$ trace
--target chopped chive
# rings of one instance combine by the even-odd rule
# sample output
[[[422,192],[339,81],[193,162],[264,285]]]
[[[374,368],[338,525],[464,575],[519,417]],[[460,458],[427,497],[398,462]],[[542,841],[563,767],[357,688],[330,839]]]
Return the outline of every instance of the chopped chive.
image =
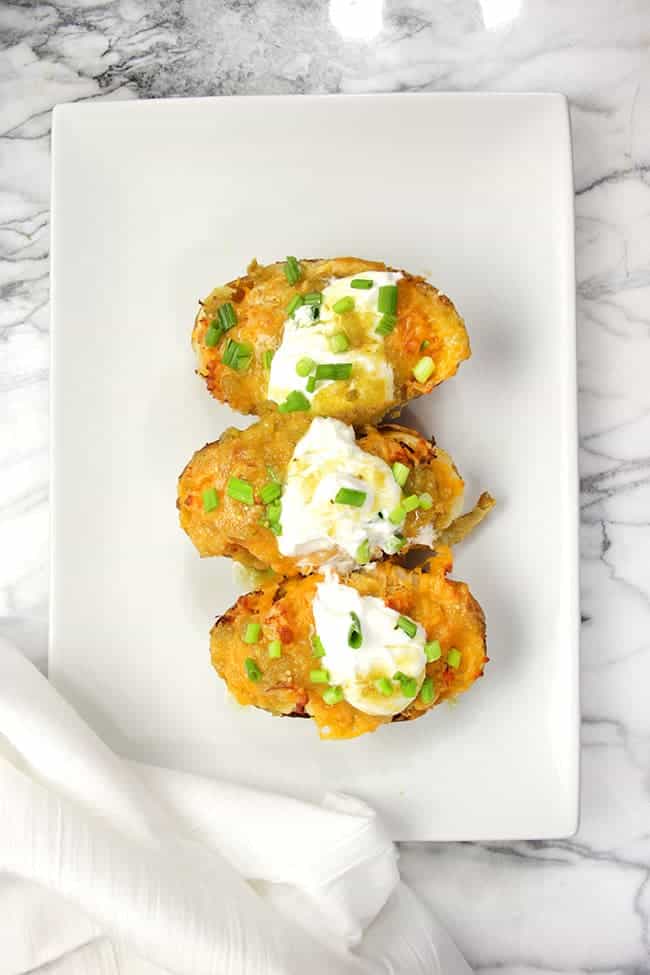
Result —
[[[386,314],[395,315],[397,310],[398,293],[398,289],[396,285],[387,285],[379,287],[378,298],[378,309],[379,313]]]
[[[262,361],[264,369],[270,370],[272,361],[274,356],[274,350],[268,349],[263,352]]]
[[[394,462],[392,466],[392,472],[395,480],[400,487],[403,487],[410,473],[410,468],[400,462]]]
[[[428,662],[433,662],[441,658],[441,647],[438,640],[433,640],[425,643],[424,648],[425,655]]]
[[[367,564],[370,560],[370,551],[369,540],[365,539],[358,547],[356,553],[356,561],[360,564]]]
[[[404,521],[406,514],[404,507],[400,504],[393,509],[389,514],[389,521],[393,524],[397,525],[402,523]]]
[[[253,353],[253,347],[246,343],[239,343],[229,338],[222,356],[222,363],[237,371],[244,371],[248,366]]]
[[[358,615],[352,611],[350,615],[352,621],[348,633],[348,645],[353,649],[359,649],[362,645],[363,639],[361,625]]]
[[[343,690],[341,686],[337,685],[327,688],[323,693],[323,699],[325,703],[331,706],[343,701]]]
[[[270,523],[276,523],[280,520],[282,508],[281,501],[276,499],[269,503],[268,504],[266,510],[267,517]]]
[[[428,348],[430,343],[428,339],[425,339],[421,342],[419,352],[423,352]]]
[[[413,375],[418,382],[423,383],[434,373],[435,365],[433,359],[428,356],[424,356],[417,363],[413,370]]]
[[[455,648],[453,648],[448,651],[447,658],[447,662],[448,666],[454,669],[458,668],[460,664],[461,660],[461,653]]]
[[[332,309],[336,314],[343,314],[353,310],[355,306],[355,301],[353,297],[349,296],[343,297],[333,304]]]
[[[400,616],[395,626],[395,629],[399,628],[408,636],[412,639],[417,634],[417,624],[412,620],[404,616]]]
[[[248,505],[254,505],[254,495],[253,486],[248,482],[233,476],[228,479],[226,491],[229,497]]]
[[[385,696],[391,696],[394,692],[394,686],[391,680],[387,677],[383,677],[374,681],[373,682],[374,686],[379,693]]]
[[[395,554],[401,550],[406,543],[406,539],[399,534],[395,534],[387,541],[385,551],[389,554]]]
[[[260,670],[257,664],[253,658],[247,657],[244,662],[246,673],[249,679],[254,682],[259,681],[262,675]]]
[[[215,347],[219,342],[222,333],[220,328],[211,324],[206,332],[204,340],[206,346],[211,347]]]
[[[359,278],[354,278],[350,283],[350,287],[355,289],[366,290],[370,289],[373,285],[373,281],[369,279]]]
[[[276,522],[269,525],[269,529],[274,535],[278,536],[282,536],[282,528],[280,524]]]
[[[327,363],[317,365],[315,373],[315,378],[317,381],[329,379],[335,380],[350,379],[352,368],[352,363]]]
[[[218,309],[218,316],[221,328],[224,333],[233,327],[238,321],[236,312],[231,302],[226,302]]]
[[[396,325],[397,320],[396,316],[388,314],[384,314],[380,320],[374,332],[382,336],[386,336],[392,333]]]
[[[295,312],[303,303],[303,297],[299,294],[295,294],[290,301],[286,308],[286,313],[288,317],[293,317]]]
[[[430,677],[426,677],[422,685],[420,693],[420,699],[423,703],[428,704],[432,702],[434,698],[434,688],[433,679]]]
[[[315,376],[310,376],[307,381],[306,386],[306,391],[310,393],[314,393],[316,386],[316,380]]]
[[[287,256],[284,268],[284,273],[290,285],[295,285],[302,276],[302,272],[299,264],[295,256]]]
[[[268,650],[268,654],[269,658],[274,659],[280,658],[282,655],[282,643],[278,640],[274,640],[269,643]]]
[[[264,504],[269,504],[281,497],[282,491],[281,485],[277,482],[268,482],[261,488],[260,495],[261,499]]]
[[[323,296],[321,292],[310,292],[303,295],[302,299],[305,304],[313,306],[319,306],[323,300]]]
[[[404,509],[407,513],[416,510],[420,505],[420,501],[418,495],[413,494],[402,500],[401,504]]]
[[[287,396],[285,402],[280,404],[278,408],[280,412],[284,413],[287,412],[306,411],[311,409],[309,401],[300,390],[292,390]]]
[[[219,499],[215,487],[205,489],[202,493],[202,499],[204,512],[208,513],[216,509],[219,504]]]
[[[318,635],[314,634],[312,637],[312,656],[319,658],[325,655],[326,652],[323,643]]]
[[[420,507],[424,510],[430,510],[433,505],[433,497],[427,492],[423,492],[419,497]]]
[[[334,499],[335,503],[348,505],[354,507],[361,507],[364,503],[367,497],[367,493],[362,491],[343,487],[339,489]]]
[[[299,359],[296,365],[295,370],[298,376],[303,377],[307,377],[314,369],[316,365],[313,359],[306,357]]]
[[[329,683],[330,677],[329,671],[325,669],[310,670],[310,681],[313,683]]]
[[[261,630],[261,624],[253,622],[247,624],[243,637],[243,641],[248,644],[254,644],[258,642]]]
[[[328,344],[331,351],[336,354],[346,352],[349,348],[350,344],[347,336],[343,333],[334,333],[328,340]]]
[[[416,697],[418,687],[416,678],[410,677],[399,670],[393,676],[393,680],[397,680],[400,684],[402,692],[405,697]]]

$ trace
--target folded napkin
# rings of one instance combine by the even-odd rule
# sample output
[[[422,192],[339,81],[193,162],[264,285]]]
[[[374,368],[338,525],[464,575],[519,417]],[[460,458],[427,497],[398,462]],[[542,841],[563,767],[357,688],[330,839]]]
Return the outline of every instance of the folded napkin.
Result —
[[[467,975],[470,970],[447,935],[399,877],[396,851],[371,808],[344,795],[329,795],[321,806],[124,760],[103,743],[28,660],[0,638],[0,975],[16,975],[44,967],[49,975],[159,975],[164,972],[193,975],[369,975],[376,973]]]

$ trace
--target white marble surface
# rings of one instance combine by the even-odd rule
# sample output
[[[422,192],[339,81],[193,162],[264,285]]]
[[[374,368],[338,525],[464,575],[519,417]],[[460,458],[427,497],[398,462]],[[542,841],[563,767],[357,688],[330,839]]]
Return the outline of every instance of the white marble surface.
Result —
[[[455,0],[290,2],[275,0],[83,0],[35,3],[21,1],[0,7],[0,616],[46,618],[48,597],[48,271],[50,110],[55,103],[80,99],[275,92],[356,92],[398,90],[559,90],[570,97],[575,150],[582,500],[582,581],[583,805],[580,832],[572,841],[502,845],[413,845],[403,850],[404,869],[416,887],[430,900],[476,969],[526,972],[650,973],[650,7],[648,0]]]

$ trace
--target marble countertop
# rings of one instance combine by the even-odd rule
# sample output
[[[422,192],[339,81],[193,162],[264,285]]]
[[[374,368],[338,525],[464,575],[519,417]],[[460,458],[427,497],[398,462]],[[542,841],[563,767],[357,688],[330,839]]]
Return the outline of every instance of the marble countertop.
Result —
[[[31,4],[25,0],[0,6],[0,270],[0,614],[3,630],[20,634],[22,618],[46,620],[48,599],[48,349],[49,139],[52,105],[70,100],[224,94],[438,90],[562,91],[571,99],[576,187],[582,533],[582,819],[578,835],[570,841],[514,844],[415,844],[403,848],[403,868],[411,883],[428,899],[476,970],[629,973],[650,972],[650,343],[650,4],[645,0],[417,0],[408,4],[386,0],[226,0],[64,0]],[[33,640],[33,655],[43,663],[44,641]]]

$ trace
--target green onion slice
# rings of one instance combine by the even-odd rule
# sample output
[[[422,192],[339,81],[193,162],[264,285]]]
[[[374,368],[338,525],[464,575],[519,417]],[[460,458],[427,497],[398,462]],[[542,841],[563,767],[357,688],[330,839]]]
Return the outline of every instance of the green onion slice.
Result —
[[[337,685],[327,688],[323,693],[323,699],[325,703],[331,706],[343,701],[343,690],[341,686]]]
[[[334,499],[335,503],[348,505],[354,507],[361,507],[364,503],[367,497],[367,493],[362,491],[343,487],[339,489]]]
[[[270,531],[276,536],[282,536],[282,528],[280,524],[276,522],[269,524]]]
[[[355,557],[357,562],[360,564],[367,564],[370,560],[370,551],[369,540],[365,539],[358,547]]]
[[[316,386],[316,380],[315,376],[310,376],[307,381],[306,386],[306,391],[309,393],[314,393]]]
[[[243,638],[244,642],[248,644],[254,644],[258,642],[261,630],[261,623],[252,622],[247,624]]]
[[[263,352],[262,361],[264,369],[270,370],[272,361],[274,356],[274,350],[268,349]]]
[[[418,687],[416,678],[410,677],[399,670],[393,676],[393,680],[399,681],[402,692],[405,697],[416,697]]]
[[[354,289],[365,290],[371,289],[373,286],[373,281],[369,279],[359,278],[354,278],[350,283],[350,287]]]
[[[396,285],[387,285],[379,287],[378,298],[378,309],[379,313],[384,314],[395,315],[397,310],[398,293],[398,289]]]
[[[268,482],[261,488],[260,495],[261,499],[264,504],[269,504],[282,496],[282,486],[277,482]]]
[[[458,668],[460,664],[461,660],[461,654],[455,647],[449,650],[447,657],[447,662],[448,666],[454,669]]]
[[[442,652],[440,644],[438,640],[433,640],[425,643],[424,648],[425,655],[428,662],[433,662],[439,660]]]
[[[342,380],[350,378],[352,367],[352,363],[327,363],[325,364],[320,364],[316,366],[315,377],[316,381],[331,379],[332,380]]]
[[[302,299],[305,304],[313,306],[317,306],[321,305],[323,300],[323,296],[321,292],[310,292],[302,295]]]
[[[344,296],[332,305],[332,309],[335,313],[341,315],[353,310],[355,306],[355,299],[351,296]]]
[[[299,264],[295,256],[287,256],[284,268],[285,275],[290,285],[295,285],[302,276],[302,272]]]
[[[253,347],[246,343],[239,343],[230,338],[225,347],[222,357],[222,362],[236,371],[244,371],[248,366],[253,353]]]
[[[293,390],[288,394],[285,402],[280,404],[278,408],[280,412],[284,413],[289,412],[306,411],[311,409],[310,403],[306,396],[299,390]]]
[[[399,628],[408,636],[412,638],[417,634],[417,624],[412,620],[404,616],[400,616],[396,622],[395,629]]]
[[[336,354],[343,353],[349,349],[350,344],[346,334],[339,332],[329,337],[328,344],[331,351]]]
[[[219,500],[215,487],[205,489],[202,493],[202,499],[204,512],[208,513],[218,508]]]
[[[422,685],[420,693],[420,699],[423,703],[428,704],[432,702],[434,698],[434,688],[433,679],[430,677],[426,677]]]
[[[259,681],[262,675],[260,670],[257,664],[253,658],[247,657],[244,662],[246,673],[249,679],[254,682]]]
[[[254,505],[254,492],[253,487],[248,481],[231,476],[228,481],[226,488],[226,492],[229,497],[248,505]]]
[[[410,472],[410,468],[402,463],[400,462],[394,462],[392,466],[392,472],[395,480],[400,487],[403,487],[407,480]]]
[[[236,312],[231,302],[226,302],[218,309],[218,316],[220,325],[223,332],[226,332],[233,327],[238,321]]]
[[[353,612],[350,613],[351,623],[348,633],[348,645],[353,649],[358,649],[362,646],[363,640],[361,625],[358,615]]]
[[[280,499],[276,499],[268,504],[266,510],[267,518],[271,524],[279,522],[281,515],[282,507]]]
[[[420,507],[424,510],[430,510],[433,506],[433,497],[427,492],[425,492],[419,496]]]
[[[303,377],[307,377],[314,369],[316,365],[315,361],[307,356],[299,360],[296,365],[295,370],[298,376]]]
[[[325,669],[310,670],[310,681],[313,683],[329,683],[330,677],[329,671]]]
[[[295,312],[303,303],[303,296],[299,294],[295,294],[290,301],[286,308],[286,313],[288,317],[293,317]]]
[[[418,382],[423,383],[427,381],[434,371],[435,367],[433,359],[428,356],[424,356],[417,363],[413,370],[413,375]]]
[[[391,680],[385,676],[376,680],[373,683],[377,691],[384,696],[391,696],[394,692],[394,686]]]
[[[326,652],[323,643],[318,635],[314,634],[312,637],[312,656],[319,658],[325,655]]]
[[[221,337],[222,333],[221,329],[213,324],[211,324],[206,332],[204,340],[206,346],[211,347],[215,347],[218,343]]]
[[[391,523],[397,525],[402,523],[406,515],[406,512],[403,506],[400,504],[389,513],[389,519]]]
[[[392,315],[384,314],[375,330],[375,333],[385,337],[393,332],[397,321],[396,317]]]
[[[410,512],[415,510],[420,507],[420,501],[419,496],[414,494],[407,497],[403,499],[401,503],[403,508],[406,512]]]
[[[274,640],[269,643],[268,650],[268,654],[269,658],[274,659],[280,658],[282,655],[282,643],[278,640]]]

